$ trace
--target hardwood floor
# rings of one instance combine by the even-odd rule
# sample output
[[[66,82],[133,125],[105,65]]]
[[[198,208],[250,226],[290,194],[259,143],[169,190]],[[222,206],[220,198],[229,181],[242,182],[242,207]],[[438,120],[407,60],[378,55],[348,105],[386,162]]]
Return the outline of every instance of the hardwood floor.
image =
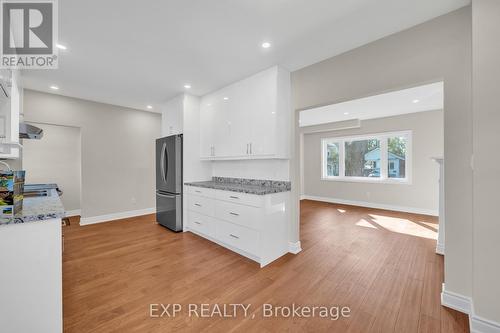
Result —
[[[171,331],[248,332],[468,332],[468,320],[466,316],[453,310],[440,306],[440,294],[443,277],[443,258],[434,253],[437,222],[433,217],[309,201],[301,201],[301,238],[303,251],[297,255],[288,254],[262,269],[254,262],[190,233],[173,233],[156,224],[153,215],[82,227],[74,221],[65,230],[65,249],[63,262],[64,332],[167,332]],[[335,321],[327,318],[262,318],[263,303],[285,306],[293,304],[307,306],[348,306],[351,310],[349,318],[342,318]],[[188,316],[187,303],[227,304],[232,303],[252,304],[247,318],[243,317],[241,312],[237,318],[196,318]],[[180,303],[184,309],[175,317],[150,318],[150,303]]]

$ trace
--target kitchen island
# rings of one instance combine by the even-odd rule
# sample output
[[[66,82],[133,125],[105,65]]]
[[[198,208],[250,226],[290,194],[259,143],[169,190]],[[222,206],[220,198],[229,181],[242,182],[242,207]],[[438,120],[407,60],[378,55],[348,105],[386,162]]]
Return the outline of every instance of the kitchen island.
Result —
[[[62,332],[62,249],[61,218],[65,216],[65,211],[56,189],[49,189],[37,196],[24,198],[22,211],[11,218],[4,218],[0,220],[0,331],[5,332],[32,332],[49,333]]]
[[[299,252],[289,242],[288,232],[290,220],[290,197],[291,183],[287,181],[262,180],[235,178],[213,177],[211,181],[195,182],[187,182],[184,190],[185,204],[185,217],[184,230],[189,231],[259,263],[263,267],[289,252],[295,253]]]

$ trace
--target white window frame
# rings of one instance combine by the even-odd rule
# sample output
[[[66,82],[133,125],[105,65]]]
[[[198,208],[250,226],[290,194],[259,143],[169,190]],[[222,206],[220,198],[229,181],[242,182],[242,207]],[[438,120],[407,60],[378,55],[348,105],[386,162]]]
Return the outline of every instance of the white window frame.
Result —
[[[387,184],[401,184],[412,185],[412,130],[405,131],[389,132],[368,134],[356,136],[350,136],[323,138],[321,141],[321,179],[329,181],[357,182]],[[380,140],[380,157],[381,161],[380,170],[380,177],[359,177],[345,176],[345,142],[365,140],[374,140],[372,139]],[[389,178],[388,171],[388,139],[394,137],[406,137],[405,178]],[[327,144],[338,143],[339,147],[339,176],[327,176],[327,167],[326,150]]]

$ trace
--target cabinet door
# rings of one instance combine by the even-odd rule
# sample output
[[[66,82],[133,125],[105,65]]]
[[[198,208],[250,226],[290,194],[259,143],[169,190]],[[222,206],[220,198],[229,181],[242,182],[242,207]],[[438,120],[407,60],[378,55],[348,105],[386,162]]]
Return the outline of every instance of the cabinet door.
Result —
[[[214,141],[214,156],[217,158],[223,158],[230,157],[231,137],[231,123],[229,117],[232,106],[232,99],[226,99],[228,92],[224,89],[214,94],[212,104],[214,108],[212,128]]]
[[[228,111],[229,120],[230,142],[230,156],[237,158],[246,157],[249,153],[249,147],[251,132],[251,120],[252,114],[251,99],[253,86],[246,81],[242,81],[233,85],[232,85],[228,92],[229,103],[230,107]]]
[[[251,102],[251,120],[248,125],[251,129],[251,136],[250,140],[251,146],[251,156],[273,156],[276,152],[276,127],[277,107],[276,103],[277,85],[277,75],[276,70],[272,69],[255,76],[253,81],[254,89],[249,90],[252,96],[250,96]]]
[[[202,98],[200,108],[200,158],[213,158],[214,134],[213,130],[214,128],[214,121],[215,113],[211,98],[209,96]]]

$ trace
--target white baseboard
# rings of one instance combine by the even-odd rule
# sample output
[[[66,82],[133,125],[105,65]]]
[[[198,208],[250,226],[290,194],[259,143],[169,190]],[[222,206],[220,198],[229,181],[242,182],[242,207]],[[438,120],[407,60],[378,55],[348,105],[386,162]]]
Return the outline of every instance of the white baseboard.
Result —
[[[500,331],[500,323],[493,322],[478,316],[474,314],[470,319],[470,329],[471,333],[499,333]]]
[[[81,215],[81,210],[79,209],[75,210],[66,211],[65,214],[66,217],[79,216]]]
[[[442,305],[453,309],[463,313],[470,314],[472,310],[472,302],[471,298],[452,292],[446,290],[444,282],[442,286],[441,299],[441,303]]]
[[[470,316],[469,317],[470,333],[500,333],[500,323],[494,322],[476,315],[474,310],[474,306],[473,301],[470,297],[465,296],[452,292],[446,290],[444,282],[443,284],[441,296],[441,303],[442,305],[453,309],[466,314]]]
[[[314,196],[306,195],[302,195],[300,200],[310,200],[341,204],[357,206],[379,209],[389,210],[403,212],[428,215],[435,216],[439,216],[438,210],[424,209],[420,208],[391,205],[382,204],[369,202],[349,200],[327,197]]]
[[[80,225],[87,225],[105,222],[121,219],[144,215],[155,213],[156,209],[154,208],[147,208],[144,209],[129,211],[115,213],[97,216],[89,217],[82,217],[80,220]]]
[[[299,241],[295,242],[289,242],[289,252],[293,254],[297,254],[302,251],[301,246],[301,242]]]

